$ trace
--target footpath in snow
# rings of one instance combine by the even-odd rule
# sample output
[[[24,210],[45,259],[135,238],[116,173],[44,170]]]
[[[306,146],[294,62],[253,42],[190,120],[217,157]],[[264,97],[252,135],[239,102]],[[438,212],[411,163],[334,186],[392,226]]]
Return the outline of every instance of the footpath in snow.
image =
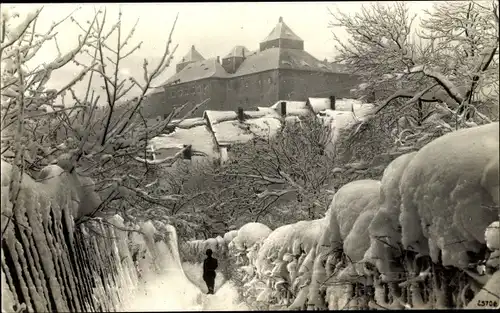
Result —
[[[125,311],[182,311],[225,310],[229,311],[242,310],[249,310],[247,306],[242,303],[238,303],[238,294],[233,284],[229,281],[224,282],[222,274],[218,273],[215,285],[215,295],[207,295],[207,288],[202,278],[202,265],[185,263],[182,266],[176,257],[169,252],[165,252],[163,262],[163,271],[160,273],[150,273],[146,275],[144,282],[137,287],[132,298],[125,300],[120,310]]]

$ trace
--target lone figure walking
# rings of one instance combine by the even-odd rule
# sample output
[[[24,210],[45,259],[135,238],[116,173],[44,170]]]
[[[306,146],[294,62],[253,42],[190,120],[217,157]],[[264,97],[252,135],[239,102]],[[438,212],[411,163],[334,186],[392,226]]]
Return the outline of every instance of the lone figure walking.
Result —
[[[206,253],[207,257],[204,261],[203,270],[203,278],[208,288],[208,294],[214,294],[214,287],[216,274],[215,270],[217,269],[218,265],[217,259],[213,258],[212,255],[212,250],[207,248]]]

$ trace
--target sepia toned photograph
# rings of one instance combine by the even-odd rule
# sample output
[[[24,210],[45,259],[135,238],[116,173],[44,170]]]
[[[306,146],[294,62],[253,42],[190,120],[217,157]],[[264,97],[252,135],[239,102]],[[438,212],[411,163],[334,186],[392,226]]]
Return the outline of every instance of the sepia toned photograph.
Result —
[[[1,177],[1,313],[231,311],[500,309],[499,28],[499,4],[497,0],[471,1],[205,2],[81,3],[0,3]]]

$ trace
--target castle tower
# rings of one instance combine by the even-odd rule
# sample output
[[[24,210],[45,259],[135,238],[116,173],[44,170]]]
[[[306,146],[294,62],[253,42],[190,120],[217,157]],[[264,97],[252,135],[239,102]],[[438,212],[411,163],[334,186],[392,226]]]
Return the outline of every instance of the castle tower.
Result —
[[[264,50],[277,47],[282,48],[304,50],[304,41],[293,32],[284,22],[282,17],[280,17],[278,23],[270,33],[260,44],[260,51],[264,51]]]
[[[180,72],[184,67],[191,63],[205,60],[205,58],[196,50],[194,45],[193,44],[187,54],[183,57],[181,62],[179,62],[176,66],[176,73]]]
[[[231,73],[235,73],[241,64],[249,54],[250,52],[246,47],[242,46],[235,46],[222,60],[222,65],[226,72]]]

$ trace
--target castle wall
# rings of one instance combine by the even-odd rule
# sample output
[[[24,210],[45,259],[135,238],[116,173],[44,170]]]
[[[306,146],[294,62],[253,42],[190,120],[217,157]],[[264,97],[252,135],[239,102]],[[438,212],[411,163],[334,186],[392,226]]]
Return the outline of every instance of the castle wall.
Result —
[[[358,83],[358,79],[354,76],[350,74],[315,72],[291,70],[285,70],[281,69],[279,72],[279,98],[285,100],[295,100],[300,101],[304,100],[308,97],[327,97],[331,95],[334,95],[338,98],[350,97],[350,90]]]
[[[239,106],[247,110],[256,109],[257,106],[268,106],[278,101],[278,70],[273,70],[235,78],[234,78],[227,81],[226,102],[223,106],[225,110],[236,110]]]

